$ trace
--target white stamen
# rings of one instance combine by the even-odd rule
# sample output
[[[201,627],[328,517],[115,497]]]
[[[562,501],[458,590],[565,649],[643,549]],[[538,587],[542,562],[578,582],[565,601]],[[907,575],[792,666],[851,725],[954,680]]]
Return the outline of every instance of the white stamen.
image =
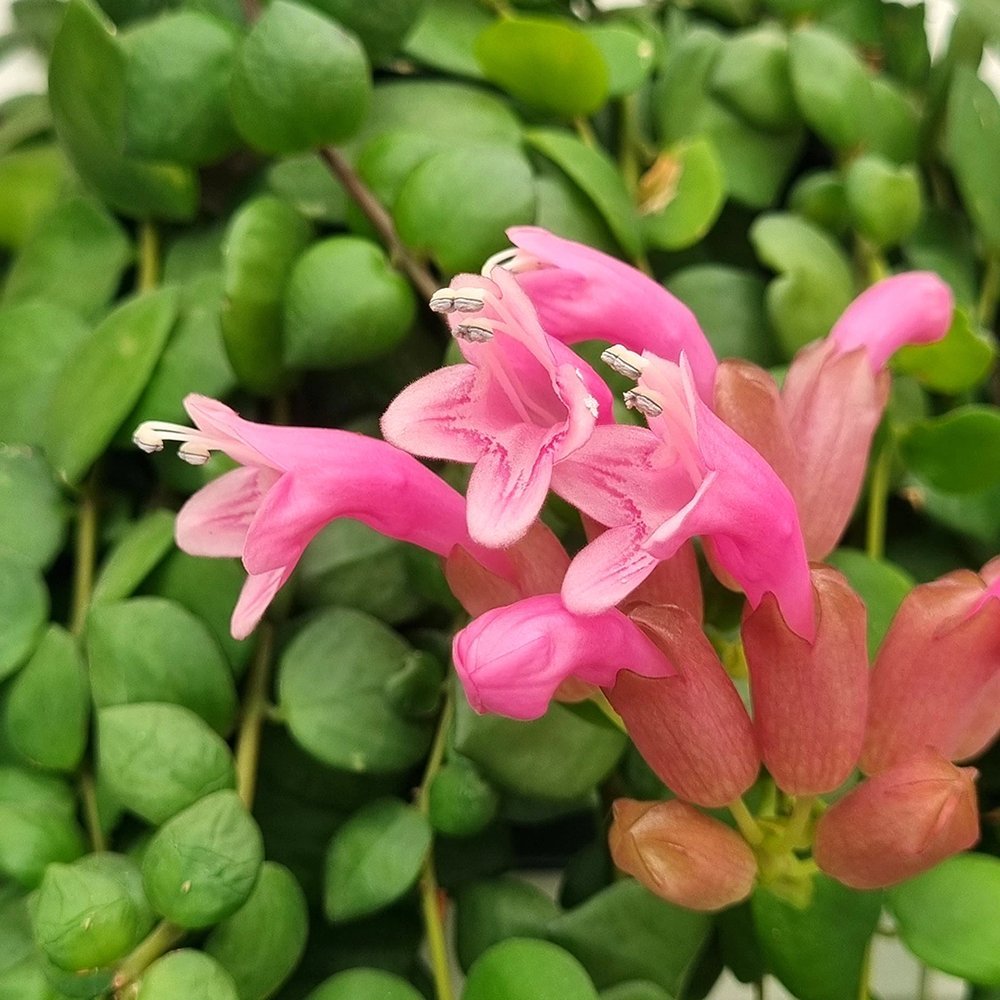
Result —
[[[431,296],[429,303],[430,309],[434,312],[447,314],[454,311],[463,312],[474,312],[482,309],[484,305],[484,295],[481,289],[470,287],[463,288],[444,288],[437,291]]]
[[[584,407],[588,410],[595,420],[599,418],[599,403],[595,397],[588,395],[584,400]]]
[[[492,255],[484,262],[480,273],[487,278],[494,267],[503,267],[514,271],[516,263],[520,250],[516,247],[509,247]]]
[[[203,465],[210,459],[211,455],[210,449],[203,445],[192,442],[185,442],[178,448],[178,456],[187,463],[193,466],[199,466]]]
[[[615,345],[602,352],[601,360],[619,374],[632,379],[638,379],[644,370],[648,367],[649,361],[637,353],[627,349],[622,345]]]
[[[146,421],[139,425],[133,433],[132,442],[147,454],[163,451],[166,441],[176,441],[180,443],[178,454],[185,461],[193,465],[202,465],[210,458],[213,447],[218,447],[201,431],[187,426],[157,421]]]
[[[630,390],[622,395],[627,408],[636,410],[648,417],[655,417],[661,415],[663,411],[662,399],[653,390],[643,389],[644,391]]]
[[[483,319],[479,319],[474,322],[458,324],[453,331],[454,337],[473,343],[484,343],[494,339],[493,323]]]

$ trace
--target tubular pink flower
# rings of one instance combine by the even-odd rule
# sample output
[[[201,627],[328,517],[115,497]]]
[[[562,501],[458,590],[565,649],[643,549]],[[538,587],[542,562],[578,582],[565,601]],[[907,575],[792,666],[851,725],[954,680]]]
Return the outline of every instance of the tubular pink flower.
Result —
[[[602,380],[566,347],[547,335],[538,322],[533,307],[510,272],[495,267],[492,279],[464,274],[431,300],[431,307],[446,312],[467,363],[439,369],[413,383],[397,396],[381,419],[385,439],[413,454],[475,464],[467,492],[469,533],[482,544],[502,548],[522,537],[538,514],[548,493],[553,467],[587,442],[599,418],[611,420],[611,397]]]
[[[716,364],[715,354],[691,310],[659,284],[627,264],[590,247],[557,236],[539,227],[522,226],[509,229],[506,234],[520,250],[507,261],[537,310],[542,325],[549,334],[568,344],[590,339],[622,344],[639,353],[645,350],[675,363],[683,352],[690,362],[701,398],[710,400]]]
[[[557,594],[536,596],[482,614],[455,636],[452,657],[470,703],[477,712],[492,712],[518,719],[529,720],[543,715],[560,684],[570,677],[598,686],[610,686],[623,668],[648,677],[667,677],[675,669],[661,651],[625,615],[615,609],[593,616],[577,616],[566,610]]]
[[[562,591],[567,607],[585,615],[615,605],[648,576],[657,563],[674,555],[687,540],[700,535],[710,558],[743,588],[752,607],[756,607],[766,593],[773,593],[790,628],[810,642],[815,634],[813,595],[797,511],[789,489],[756,450],[714,414],[695,392],[692,372],[684,356],[677,366],[647,354],[637,388],[627,396],[647,415],[650,430],[620,427],[598,428],[588,445],[559,467],[554,480],[555,491],[610,529],[592,542],[572,561]]]
[[[446,556],[458,545],[468,548],[498,575],[511,573],[506,557],[472,543],[465,526],[465,502],[459,494],[414,458],[384,442],[347,431],[264,425],[245,420],[219,401],[191,394],[184,404],[198,430],[149,422],[138,427],[133,440],[146,451],[161,450],[165,440],[181,440],[180,455],[199,465],[214,451],[221,450],[244,467],[227,472],[192,496],[177,515],[176,534],[179,547],[193,555],[241,557],[249,575],[233,614],[230,630],[241,639],[252,631],[275,595],[289,577],[309,541],[326,524],[337,517],[354,517],[384,534]]]

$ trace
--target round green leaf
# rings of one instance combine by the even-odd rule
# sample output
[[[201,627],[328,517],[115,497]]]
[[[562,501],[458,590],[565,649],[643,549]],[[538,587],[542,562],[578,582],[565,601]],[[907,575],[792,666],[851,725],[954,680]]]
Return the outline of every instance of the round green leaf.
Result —
[[[859,57],[840,36],[824,28],[811,26],[799,29],[792,34],[789,44],[789,63],[793,92],[803,118],[822,139],[838,150],[848,150],[860,140],[867,119],[871,114],[871,84],[868,74]]]
[[[366,55],[354,36],[316,11],[288,0],[273,0],[240,47],[232,79],[230,97],[233,118],[241,134],[254,147],[266,153],[294,153],[341,141],[358,131],[370,101],[371,80]]]
[[[146,893],[155,910],[171,922],[186,928],[197,929],[217,923],[239,909],[250,896],[263,861],[263,846],[260,830],[234,791],[222,790],[208,795],[167,821],[151,839],[143,856],[142,869]]]
[[[495,945],[478,958],[470,970],[463,996],[464,1000],[565,1000],[571,996],[576,1000],[598,1000],[597,990],[585,970],[574,957],[550,942],[525,938],[513,938]]]
[[[609,75],[601,50],[583,31],[566,21],[536,17],[507,17],[495,22],[481,33],[475,42],[475,55],[487,78],[530,106],[568,118],[593,113],[603,105],[609,94]]]
[[[619,244],[589,198],[559,168],[542,163],[536,176],[536,213],[535,224],[565,238],[596,248],[613,255],[619,251]]]
[[[649,244],[662,249],[682,249],[698,241],[711,227],[721,211],[725,198],[724,173],[712,143],[704,139],[683,142],[661,154],[645,176],[640,189],[643,198],[640,208],[643,218],[643,231]]]
[[[68,179],[68,167],[65,158],[57,146],[45,145],[20,149],[0,157],[0,246],[15,249],[23,245],[39,222],[51,211]]]
[[[920,181],[915,166],[897,167],[878,155],[865,155],[854,160],[846,170],[845,189],[848,207],[857,230],[881,247],[894,246],[911,235],[919,223],[924,208]]]
[[[30,567],[8,557],[0,557],[0,622],[4,623],[0,631],[0,680],[15,672],[29,656],[39,640],[48,617],[49,605],[48,592],[40,575]]]
[[[384,251],[376,244],[358,237],[334,236],[314,244],[297,261],[290,277],[285,303],[285,355],[289,364],[296,367],[337,368],[369,361],[387,354],[401,341],[411,326],[415,312],[414,295],[407,280],[392,267]]]
[[[260,392],[272,391],[280,382],[282,350],[282,305],[286,287],[295,261],[307,245],[311,236],[311,227],[291,204],[278,197],[266,195],[247,201],[234,216],[228,228],[224,247],[223,302],[220,318],[227,354],[241,383]]]
[[[154,825],[159,824],[208,793],[235,786],[234,763],[227,744],[198,716],[179,705],[148,703],[113,706],[99,710],[97,721],[99,775],[120,804]]]
[[[448,836],[463,837],[478,834],[495,816],[499,801],[497,793],[483,778],[471,763],[460,758],[455,758],[444,765],[434,777],[429,790],[429,820],[435,830]]]
[[[591,24],[584,27],[585,34],[599,48],[608,72],[608,97],[619,97],[633,93],[639,89],[648,78],[655,65],[656,49],[652,39],[637,28],[624,22],[606,22],[598,24]]]
[[[171,288],[140,295],[127,301],[108,316],[67,360],[56,381],[44,434],[46,450],[54,466],[71,482],[77,482],[106,447],[139,398],[165,345],[177,315],[177,295]]]
[[[922,961],[932,967],[983,985],[1000,985],[1000,858],[968,853],[949,858],[930,871],[893,888],[888,893],[888,906],[895,918],[902,941]]]
[[[996,353],[994,341],[974,328],[969,313],[960,307],[955,312],[951,326],[945,338],[933,344],[906,346],[896,353],[892,362],[894,369],[912,376],[928,389],[942,393],[955,394],[966,391],[981,383],[992,369]]]
[[[949,493],[972,493],[990,488],[1000,481],[1000,415],[995,407],[970,405],[957,408],[942,416],[919,421],[912,425],[902,437],[900,443],[902,455],[908,469],[937,489]]]
[[[504,232],[508,227],[533,222],[535,203],[533,179],[530,165],[522,153],[513,148],[488,145],[459,146],[430,157],[410,174],[399,193],[393,213],[401,237],[411,248],[429,251],[446,274],[477,270],[486,258],[508,243]],[[454,205],[463,205],[463,212],[455,212]]]
[[[879,76],[871,80],[872,115],[867,119],[863,143],[866,149],[898,164],[917,162],[921,156],[921,147],[922,109],[911,94],[905,92],[885,77]]]
[[[91,601],[96,604],[120,600],[129,597],[174,545],[174,514],[164,509],[151,512],[133,523],[111,551],[100,568],[94,586]]]
[[[90,613],[87,632],[87,650],[94,703],[98,708],[141,702],[166,702],[190,708],[220,733],[228,730],[236,710],[236,696],[230,670],[206,625],[178,604],[161,598],[142,597],[98,605]]]
[[[176,11],[139,24],[121,37],[127,57],[125,76],[125,152],[140,159],[161,159],[194,166],[216,161],[239,144],[228,112],[228,87],[236,45],[236,34],[216,18],[194,11]]]
[[[846,194],[843,181],[839,175],[832,171],[815,171],[801,176],[789,194],[788,204],[792,211],[814,224],[835,234],[843,233],[849,226],[849,218]]]
[[[431,843],[431,830],[426,818],[415,808],[395,799],[381,799],[367,805],[355,814],[338,830],[330,844],[325,865],[324,909],[328,918],[335,923],[347,922],[380,910],[399,898],[413,886],[417,879]]]
[[[50,469],[43,458],[28,448],[0,444],[0,556],[14,559],[34,568],[45,569],[61,549],[65,533],[66,510]]]
[[[268,186],[272,192],[295,207],[302,216],[308,219],[327,223],[342,224],[346,218],[348,203],[346,192],[332,175],[326,164],[313,154],[302,154],[277,161],[271,166],[267,174]]]
[[[220,964],[204,953],[188,949],[182,949],[170,953],[154,962],[142,975],[136,1000],[177,1000],[182,997],[186,1000],[245,1000],[240,995],[232,978]]]
[[[89,690],[83,663],[73,638],[59,626],[51,625],[29,660],[12,683],[6,705],[5,720],[10,744],[27,759],[43,767],[68,772],[74,771],[79,764],[87,743],[90,701]]]
[[[47,866],[52,863],[73,861],[84,853],[85,845],[82,832],[71,815],[54,811],[45,802],[25,803],[7,803],[0,800],[0,873],[9,877],[26,888],[34,888],[41,880]]]
[[[656,984],[648,981],[633,980],[621,983],[600,992],[600,1000],[673,1000],[670,996]]]
[[[307,1000],[422,1000],[423,995],[405,980],[391,973],[379,969],[357,968],[340,973],[325,981],[308,995]]]
[[[274,994],[295,968],[304,950],[308,933],[308,917],[305,897],[298,883],[288,869],[272,862],[264,862],[250,897],[242,907],[214,928],[204,947],[206,952],[219,962],[232,976],[241,1000],[264,1000]],[[264,927],[268,933],[260,934]]]
[[[455,75],[475,79],[482,78],[482,71],[474,55],[475,40],[482,31],[492,23],[493,18],[486,8],[462,0],[428,0],[421,17],[406,40],[404,50],[409,57],[424,65]]]
[[[295,636],[280,658],[278,682],[280,708],[295,740],[312,755],[327,764],[347,770],[381,773],[402,770],[417,763],[428,748],[431,733],[427,722],[404,718],[395,710],[385,689],[386,682],[405,664],[412,650],[397,634],[367,615],[345,609],[332,609],[315,617]]]
[[[425,4],[425,0],[309,0],[310,5],[322,11],[358,37],[374,63],[386,62],[396,54],[401,44],[415,24]]]

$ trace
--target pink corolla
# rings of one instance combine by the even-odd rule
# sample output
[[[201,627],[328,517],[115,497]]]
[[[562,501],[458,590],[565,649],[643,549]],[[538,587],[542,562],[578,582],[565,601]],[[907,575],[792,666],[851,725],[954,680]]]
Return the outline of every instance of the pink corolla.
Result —
[[[786,485],[756,450],[715,415],[696,392],[692,370],[683,355],[679,366],[652,356],[617,352],[618,364],[626,362],[641,374],[638,384],[626,399],[647,416],[650,429],[623,427],[598,428],[588,444],[556,469],[554,490],[609,529],[584,548],[570,566],[561,592],[569,610],[583,614],[597,613],[622,601],[662,560],[671,558],[687,540],[699,535],[712,564],[741,587],[754,608],[767,593],[773,593],[790,628],[810,642],[815,633],[813,592],[795,503]]]
[[[412,543],[446,557],[457,545],[468,549],[501,577],[510,572],[505,555],[480,547],[469,538],[465,523],[465,503],[463,497],[413,457],[382,441],[342,430],[264,425],[245,420],[223,403],[196,394],[185,398],[185,406],[197,428],[154,422],[143,423],[135,432],[134,443],[148,452],[162,450],[165,441],[180,441],[179,455],[193,464],[202,464],[218,449],[242,466],[216,478],[190,498],[177,515],[176,534],[179,546],[191,555],[241,557],[249,575],[231,618],[232,635],[242,639],[253,630],[276,593],[287,581],[310,539],[327,523],[342,516],[357,519],[385,535]]]
[[[470,703],[478,712],[493,712],[524,721],[542,716],[560,685],[571,678],[600,687],[612,685],[620,671],[625,669],[645,677],[665,677],[674,673],[674,667],[656,645],[624,614],[613,608],[595,616],[579,616],[567,610],[557,594],[535,596],[482,614],[454,637],[453,661]]]
[[[844,312],[827,338],[805,348],[793,359],[780,394],[770,374],[746,362],[723,362],[717,371],[713,408],[726,422],[764,455],[790,488],[796,500],[810,560],[821,560],[835,547],[853,511],[863,484],[871,443],[889,396],[889,376],[884,367],[892,353],[906,344],[926,344],[942,338],[949,328],[953,309],[952,293],[942,280],[929,272],[911,272],[887,278],[863,292]]]
[[[508,546],[523,536],[539,513],[549,489],[553,468],[587,442],[599,419],[611,420],[611,397],[602,380],[565,346],[547,335],[537,318],[533,307],[509,271],[495,267],[490,278],[462,274],[431,300],[431,307],[447,314],[466,362],[436,370],[404,389],[391,404],[381,420],[385,439],[417,455],[475,464],[467,490],[469,532],[479,543],[496,547]]]
[[[710,401],[717,359],[691,310],[662,286],[638,270],[598,250],[555,235],[542,228],[525,226],[510,228],[506,234],[519,250],[496,255],[510,268],[536,308],[543,328],[551,335],[568,344],[591,339],[620,343],[637,353],[646,350],[675,363],[683,352],[688,358],[700,396]]]

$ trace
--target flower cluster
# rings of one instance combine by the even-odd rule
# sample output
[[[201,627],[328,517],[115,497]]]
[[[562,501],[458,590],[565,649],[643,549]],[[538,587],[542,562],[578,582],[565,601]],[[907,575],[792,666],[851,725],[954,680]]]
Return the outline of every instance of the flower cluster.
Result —
[[[869,671],[865,606],[841,574],[822,562],[838,543],[861,493],[871,444],[889,395],[888,359],[899,346],[939,340],[949,328],[953,304],[947,287],[931,273],[903,273],[872,286],[848,307],[827,338],[795,356],[780,388],[770,373],[743,361],[718,361],[692,313],[658,284],[618,260],[536,228],[514,228],[509,234],[515,248],[490,259],[480,275],[459,275],[429,303],[446,318],[464,359],[406,387],[383,415],[384,442],[339,430],[263,426],[242,419],[221,403],[193,396],[186,403],[198,430],[159,424],[141,425],[134,440],[148,451],[180,439],[182,457],[199,463],[218,448],[240,464],[194,495],[178,516],[177,540],[189,553],[241,557],[249,576],[231,623],[235,636],[249,634],[317,531],[335,517],[350,517],[442,556],[451,589],[473,619],[454,639],[454,664],[473,708],[528,720],[543,715],[553,698],[609,701],[638,749],[675,797],[669,801],[616,803],[610,843],[617,864],[666,898],[690,907],[713,910],[743,899],[758,879],[796,892],[816,866],[852,887],[875,887],[899,881],[974,843],[979,833],[972,770],[955,765],[985,748],[1000,726],[1000,561],[917,587],[904,601]],[[749,712],[703,628],[699,555],[722,584],[746,596],[741,635],[753,707]],[[568,345],[594,338],[608,343],[602,360],[635,383],[624,402],[645,417],[645,426],[616,424],[609,387]],[[571,557],[538,517],[551,491],[579,510],[589,542]],[[414,456],[472,465],[464,498]],[[757,782],[763,764],[777,805],[752,817],[740,798]],[[702,811],[728,805],[739,823],[736,829]],[[828,808],[819,796],[840,795]]]

